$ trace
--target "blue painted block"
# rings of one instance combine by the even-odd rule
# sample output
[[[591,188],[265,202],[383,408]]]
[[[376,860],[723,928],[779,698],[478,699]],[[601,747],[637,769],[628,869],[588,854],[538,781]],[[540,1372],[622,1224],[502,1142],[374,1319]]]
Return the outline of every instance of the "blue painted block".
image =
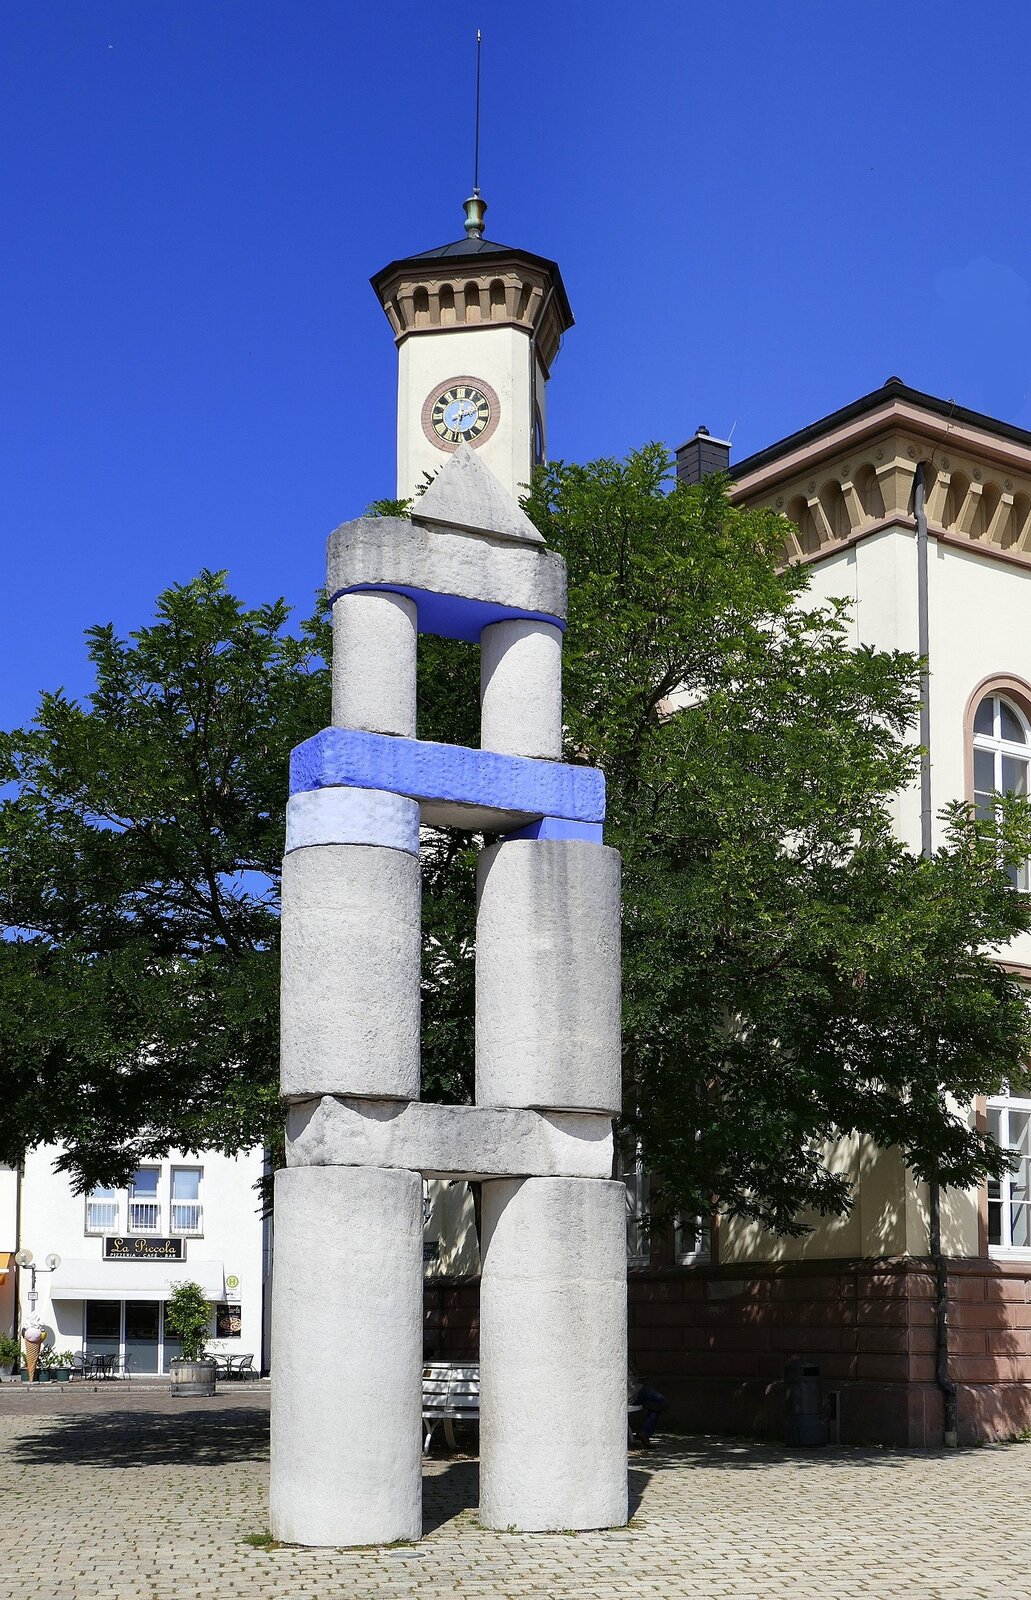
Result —
[[[602,824],[577,821],[551,816],[546,816],[504,836],[508,840],[580,840],[600,844],[604,841]]]
[[[483,815],[467,824],[493,831],[507,831],[523,822],[545,817],[594,824],[603,822],[605,801],[604,774],[598,769],[335,727],[326,729],[296,747],[291,756],[291,794],[339,785],[384,790],[423,801],[423,820],[463,824],[445,808],[469,808]]]
[[[331,601],[345,593],[369,591],[401,594],[414,601],[417,608],[418,632],[478,643],[484,627],[504,620],[528,620],[544,622],[565,631],[565,620],[557,616],[484,601],[407,586],[380,583],[355,585],[339,590],[331,596]]]

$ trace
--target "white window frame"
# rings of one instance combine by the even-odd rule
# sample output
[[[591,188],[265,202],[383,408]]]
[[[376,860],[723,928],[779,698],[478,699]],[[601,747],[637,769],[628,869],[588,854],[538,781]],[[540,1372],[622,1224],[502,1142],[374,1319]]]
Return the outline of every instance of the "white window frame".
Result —
[[[161,1234],[162,1199],[162,1169],[160,1165],[143,1164],[136,1171],[156,1171],[157,1177],[153,1200],[145,1199],[134,1200],[133,1193],[135,1182],[135,1174],[130,1181],[127,1191],[126,1231],[128,1235],[139,1236],[155,1236]],[[155,1206],[157,1215],[153,1226],[142,1227],[133,1225],[133,1205]]]
[[[122,1190],[106,1188],[102,1185],[99,1189],[91,1189],[86,1198],[86,1219],[83,1232],[91,1239],[106,1233],[118,1233],[122,1214]],[[114,1206],[115,1218],[112,1223],[94,1222],[90,1215],[90,1206]]]
[[[978,794],[989,793],[978,785],[976,775],[976,755],[978,751],[993,756],[994,776],[993,792],[1003,794],[1015,792],[1006,788],[1002,781],[1002,764],[1005,757],[1021,761],[1027,769],[1027,792],[1031,795],[1031,725],[1019,705],[1009,696],[1000,690],[989,689],[981,698],[974,710],[974,721],[986,700],[992,701],[993,731],[991,735],[974,731],[972,735],[973,760],[971,770],[973,774],[972,790],[976,807]],[[1024,732],[1025,738],[1023,743],[1006,739],[1001,733],[1001,711],[1003,704],[1014,717]],[[1015,888],[1026,893],[1031,885],[1029,863],[1025,862],[1016,868]]]
[[[690,1217],[685,1213],[677,1212],[674,1221],[674,1256],[677,1266],[708,1265],[712,1258],[712,1219],[700,1216]],[[698,1241],[698,1246],[685,1248],[683,1241],[689,1229],[690,1237]]]
[[[1013,1245],[1012,1240],[1012,1208],[1014,1204],[1026,1205],[1031,1240],[1031,1182],[1028,1186],[1027,1200],[1013,1200],[1013,1177],[1005,1173],[1000,1180],[987,1179],[987,1194],[990,1220],[991,1208],[997,1205],[1000,1209],[1000,1242],[988,1244],[989,1255],[1010,1257],[1025,1260],[1031,1259],[1031,1245]],[[1010,1143],[1011,1134],[1009,1122],[1010,1112],[1028,1116],[1025,1140],[1027,1155],[1031,1164],[1031,1098],[1004,1096],[991,1097],[987,1102],[987,1113],[998,1113],[1006,1149],[1015,1149]]]
[[[170,1167],[169,1184],[169,1235],[175,1237],[193,1238],[204,1237],[204,1166],[198,1163],[175,1163]],[[198,1201],[188,1201],[176,1200],[174,1192],[175,1184],[175,1174],[180,1171],[198,1173]],[[176,1225],[175,1210],[177,1205],[197,1206],[197,1222],[195,1227],[185,1228]]]

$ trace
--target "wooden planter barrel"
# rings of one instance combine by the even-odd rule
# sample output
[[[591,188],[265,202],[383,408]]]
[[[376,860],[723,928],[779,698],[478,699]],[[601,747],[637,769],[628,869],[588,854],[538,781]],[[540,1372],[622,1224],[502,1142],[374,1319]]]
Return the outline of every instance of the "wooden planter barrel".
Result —
[[[216,1362],[212,1359],[205,1358],[190,1360],[180,1358],[171,1360],[170,1367],[171,1382],[170,1391],[173,1395],[183,1397],[206,1396],[215,1395]]]

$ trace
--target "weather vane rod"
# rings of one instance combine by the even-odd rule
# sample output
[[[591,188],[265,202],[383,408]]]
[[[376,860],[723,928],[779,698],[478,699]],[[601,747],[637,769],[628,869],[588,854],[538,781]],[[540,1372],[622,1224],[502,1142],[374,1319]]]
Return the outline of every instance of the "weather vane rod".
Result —
[[[477,46],[476,57],[475,127],[474,144],[474,178],[473,193],[475,197],[479,195],[478,171],[479,163],[480,105],[481,60],[482,40],[481,30],[477,28],[476,41]]]

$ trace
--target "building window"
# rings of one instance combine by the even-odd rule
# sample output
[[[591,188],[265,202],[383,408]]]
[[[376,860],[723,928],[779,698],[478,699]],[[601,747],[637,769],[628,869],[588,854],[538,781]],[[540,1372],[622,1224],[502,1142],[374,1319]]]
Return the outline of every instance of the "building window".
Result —
[[[158,1187],[160,1168],[142,1168],[137,1170],[129,1186],[128,1209],[128,1232],[133,1233],[156,1233],[160,1231],[160,1205],[158,1201]]]
[[[677,1213],[675,1218],[674,1235],[674,1246],[675,1258],[678,1265],[698,1265],[708,1263],[711,1258],[711,1224],[707,1218]]]
[[[172,1168],[171,1177],[171,1234],[176,1235],[200,1235],[203,1230],[203,1213],[201,1199],[202,1168]]]
[[[989,692],[978,704],[973,717],[973,794],[975,817],[988,820],[995,814],[997,794],[1013,794],[1026,797],[1029,792],[1029,767],[1031,763],[1031,729],[1024,715],[1012,701],[1001,694]],[[1029,888],[1028,864],[1008,868],[1013,885],[1024,892]]]
[[[639,1146],[632,1145],[623,1152],[620,1175],[626,1187],[626,1228],[628,1265],[644,1268],[650,1264],[650,1229],[649,1225],[650,1177],[644,1167]]]
[[[1000,1179],[988,1178],[988,1241],[990,1249],[1031,1251],[1031,1101],[1003,1100],[989,1105],[987,1109],[987,1131],[1010,1156],[1010,1170]]]
[[[90,1193],[86,1201],[86,1232],[90,1234],[117,1233],[119,1226],[120,1203],[118,1193],[112,1188],[99,1186]]]

